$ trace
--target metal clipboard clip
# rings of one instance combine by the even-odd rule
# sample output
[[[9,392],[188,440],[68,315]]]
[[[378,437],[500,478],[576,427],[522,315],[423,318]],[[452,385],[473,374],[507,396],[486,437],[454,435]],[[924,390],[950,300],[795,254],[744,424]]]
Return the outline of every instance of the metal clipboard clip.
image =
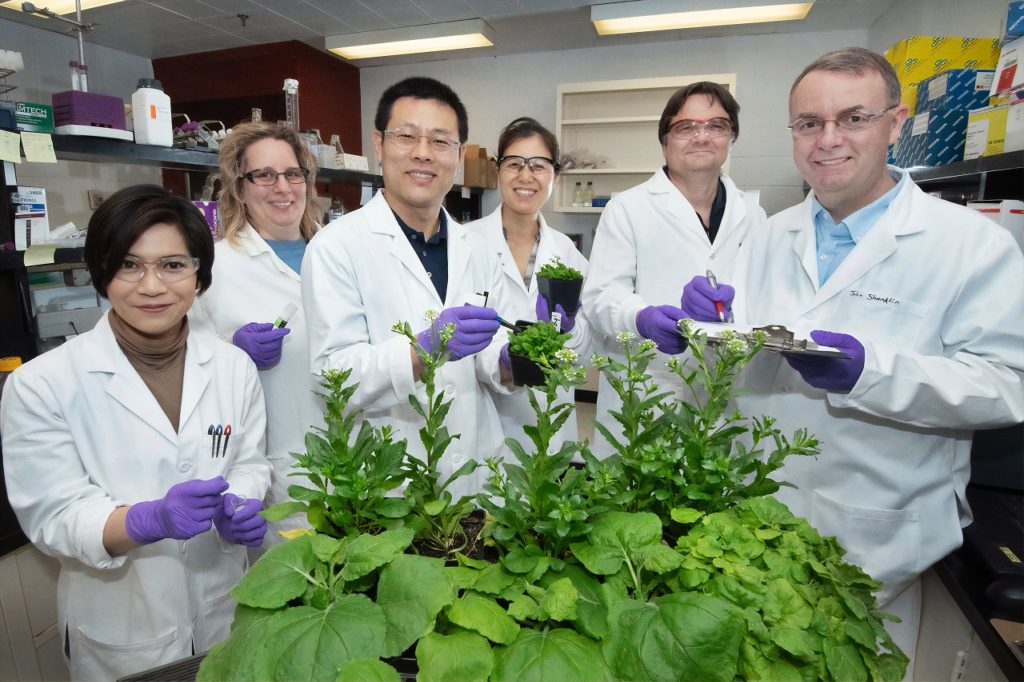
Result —
[[[753,334],[760,331],[767,335],[761,347],[768,351],[792,354],[840,358],[849,358],[848,354],[833,348],[821,346],[811,340],[799,339],[794,338],[794,333],[782,325],[767,325],[752,328],[750,333],[745,335],[752,341]]]

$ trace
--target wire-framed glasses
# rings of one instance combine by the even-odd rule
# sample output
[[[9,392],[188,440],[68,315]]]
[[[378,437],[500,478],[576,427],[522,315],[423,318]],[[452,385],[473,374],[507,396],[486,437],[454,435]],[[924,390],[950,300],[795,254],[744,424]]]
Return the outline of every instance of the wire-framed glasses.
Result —
[[[279,176],[283,176],[288,183],[293,184],[300,184],[307,181],[309,174],[309,170],[301,167],[293,167],[279,172],[269,168],[265,168],[251,171],[244,173],[243,177],[255,185],[267,186],[276,184]]]
[[[559,169],[559,164],[551,158],[542,156],[526,157],[515,155],[507,155],[498,159],[497,163],[499,170],[514,175],[518,175],[527,167],[533,175],[546,175],[554,172]]]
[[[173,283],[184,280],[196,273],[200,266],[200,259],[195,257],[179,256],[170,256],[162,258],[157,261],[147,261],[131,256],[125,256],[120,266],[114,274],[114,278],[127,282],[138,282],[142,280],[148,270],[152,269],[158,278],[165,283]]]
[[[426,138],[431,149],[436,152],[441,153],[456,152],[461,145],[459,141],[440,133],[422,134],[418,129],[401,127],[400,128],[388,129],[382,131],[383,136],[388,139],[399,148],[405,150],[411,150],[421,138]]]
[[[703,134],[710,139],[716,139],[730,135],[732,131],[732,124],[729,119],[718,117],[703,120],[693,119],[683,119],[672,125],[668,131],[668,136],[678,140],[695,140]]]
[[[833,122],[841,130],[848,132],[857,132],[867,129],[897,106],[893,105],[879,112],[868,112],[861,110],[849,111],[841,114],[833,119],[823,119],[818,117],[806,116],[798,118],[790,122],[788,126],[794,137],[815,137],[824,131],[826,123]]]

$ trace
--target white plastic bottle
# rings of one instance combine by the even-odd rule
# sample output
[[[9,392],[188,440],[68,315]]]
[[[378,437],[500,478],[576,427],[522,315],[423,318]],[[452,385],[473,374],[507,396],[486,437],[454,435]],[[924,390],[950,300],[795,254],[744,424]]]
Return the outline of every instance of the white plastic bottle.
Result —
[[[138,80],[138,88],[131,96],[135,143],[169,147],[173,145],[170,98],[163,90],[159,80],[143,78]]]

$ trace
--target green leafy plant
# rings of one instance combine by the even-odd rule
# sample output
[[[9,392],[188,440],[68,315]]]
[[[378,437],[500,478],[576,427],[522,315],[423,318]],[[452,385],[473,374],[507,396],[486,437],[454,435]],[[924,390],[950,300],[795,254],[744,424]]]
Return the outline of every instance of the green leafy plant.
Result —
[[[544,369],[552,370],[557,368],[561,363],[557,357],[557,353],[563,349],[566,342],[570,337],[570,333],[560,333],[553,323],[544,321],[538,321],[525,326],[521,329],[509,335],[509,352],[529,359]]]
[[[558,256],[547,262],[537,270],[536,275],[543,278],[562,280],[581,280],[584,278],[582,273],[578,270],[564,263]]]

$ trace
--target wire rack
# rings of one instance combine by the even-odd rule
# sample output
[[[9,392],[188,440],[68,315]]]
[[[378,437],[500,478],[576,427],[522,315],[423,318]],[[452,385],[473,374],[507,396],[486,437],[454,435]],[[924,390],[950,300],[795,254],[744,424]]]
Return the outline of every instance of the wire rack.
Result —
[[[17,88],[15,86],[7,84],[5,79],[15,73],[13,69],[0,68],[0,95],[4,95],[6,100],[6,94]]]

